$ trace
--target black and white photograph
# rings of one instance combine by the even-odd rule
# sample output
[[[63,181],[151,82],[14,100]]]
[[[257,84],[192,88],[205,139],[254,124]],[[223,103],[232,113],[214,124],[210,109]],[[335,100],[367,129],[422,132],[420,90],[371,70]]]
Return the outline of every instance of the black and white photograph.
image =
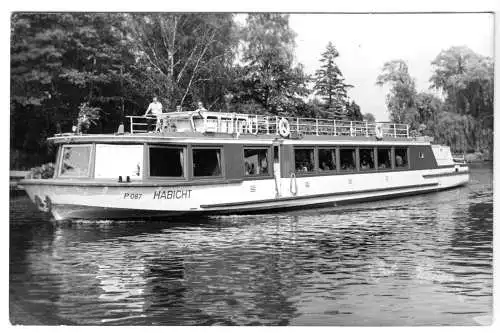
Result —
[[[12,11],[10,15],[10,106],[8,268],[8,319],[11,326],[490,326],[493,322],[493,191],[495,12],[374,12],[168,11],[161,11]]]

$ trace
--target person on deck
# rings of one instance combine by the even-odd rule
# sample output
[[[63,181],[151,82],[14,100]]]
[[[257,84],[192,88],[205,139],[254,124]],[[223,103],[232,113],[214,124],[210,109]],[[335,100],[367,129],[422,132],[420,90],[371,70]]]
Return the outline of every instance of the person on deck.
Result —
[[[155,131],[158,131],[161,127],[161,120],[162,120],[161,116],[163,112],[162,109],[162,104],[158,101],[157,96],[153,97],[153,101],[149,104],[148,108],[143,116],[147,116],[150,111],[152,115],[152,116],[156,117],[156,126]]]
[[[198,107],[196,111],[207,111],[204,107],[202,102],[200,100],[197,104],[197,108]]]

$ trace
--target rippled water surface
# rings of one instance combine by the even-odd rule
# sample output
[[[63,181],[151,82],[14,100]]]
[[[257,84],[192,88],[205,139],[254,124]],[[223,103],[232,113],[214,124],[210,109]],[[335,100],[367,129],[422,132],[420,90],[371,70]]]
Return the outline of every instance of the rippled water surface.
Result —
[[[10,204],[10,317],[13,324],[145,325],[476,325],[491,323],[492,312],[492,234],[493,222],[492,165],[472,166],[471,182],[468,186],[437,193],[319,210],[304,210],[278,214],[217,217],[159,222],[135,221],[131,222],[87,221],[56,223],[38,213],[25,196],[12,198]]]

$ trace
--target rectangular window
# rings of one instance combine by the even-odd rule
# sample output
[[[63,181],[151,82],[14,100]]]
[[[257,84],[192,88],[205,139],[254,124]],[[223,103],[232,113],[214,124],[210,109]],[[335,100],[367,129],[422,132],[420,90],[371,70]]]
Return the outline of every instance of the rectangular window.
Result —
[[[342,171],[346,171],[350,172],[355,171],[356,167],[356,150],[353,148],[341,148],[340,151],[340,167]]]
[[[268,152],[268,148],[256,148],[254,149],[244,149],[244,159],[245,175],[248,176],[269,176]]]
[[[184,177],[185,173],[184,172],[185,167],[184,166],[185,161],[184,154],[184,148],[178,147],[161,147],[158,146],[154,147],[149,147],[149,176],[154,177]]]
[[[314,148],[294,148],[295,158],[295,167],[296,173],[305,173],[314,172],[315,159],[314,158]]]
[[[402,168],[404,167],[408,167],[408,153],[407,148],[397,148],[396,146],[395,151],[395,161],[396,167]]]
[[[90,177],[90,161],[91,145],[80,146],[64,146],[62,155],[61,166],[59,175],[63,177]]]
[[[372,148],[361,148],[359,149],[360,163],[360,169],[363,170],[375,169],[374,149]]]
[[[196,177],[211,177],[222,176],[222,168],[221,153],[221,149],[215,148],[204,149],[200,148],[193,148],[193,175]]]
[[[391,149],[389,148],[379,148],[377,149],[378,169],[388,169],[392,168],[391,159]]]
[[[103,144],[96,144],[95,165],[95,178],[108,178],[117,179],[121,175],[125,180],[128,175],[132,179],[138,179],[142,178],[143,168],[143,145],[125,145]]]
[[[319,170],[324,172],[327,171],[335,171],[336,169],[336,149],[334,148],[318,148]]]

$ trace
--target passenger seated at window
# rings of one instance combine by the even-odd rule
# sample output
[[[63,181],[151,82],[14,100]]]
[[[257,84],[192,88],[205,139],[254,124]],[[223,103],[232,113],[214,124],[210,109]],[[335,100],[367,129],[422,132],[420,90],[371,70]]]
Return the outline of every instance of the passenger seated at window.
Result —
[[[342,165],[342,169],[345,170],[354,170],[354,165],[353,165],[349,163],[343,163]]]
[[[386,167],[385,163],[381,163],[380,165],[379,163],[379,169],[385,169]]]
[[[245,175],[250,175],[251,167],[249,163],[245,161]]]
[[[245,162],[245,175],[252,175],[256,174],[256,172],[255,165],[252,163]]]
[[[396,155],[395,159],[396,161],[396,166],[399,167],[403,166],[403,159],[400,155]]]
[[[251,164],[249,174],[252,175],[254,175],[256,171],[255,168],[255,166],[252,162]]]
[[[320,168],[321,168],[321,170],[325,171],[330,170],[330,168],[325,161],[323,161]]]
[[[308,168],[306,164],[305,163],[301,163],[299,164],[298,164],[296,168],[296,172],[307,172],[308,170]]]
[[[361,169],[369,169],[370,167],[370,166],[366,160],[364,159],[363,158],[361,165]]]
[[[266,174],[268,173],[268,169],[267,160],[264,156],[264,158],[260,159],[259,163],[259,167],[258,174]]]

